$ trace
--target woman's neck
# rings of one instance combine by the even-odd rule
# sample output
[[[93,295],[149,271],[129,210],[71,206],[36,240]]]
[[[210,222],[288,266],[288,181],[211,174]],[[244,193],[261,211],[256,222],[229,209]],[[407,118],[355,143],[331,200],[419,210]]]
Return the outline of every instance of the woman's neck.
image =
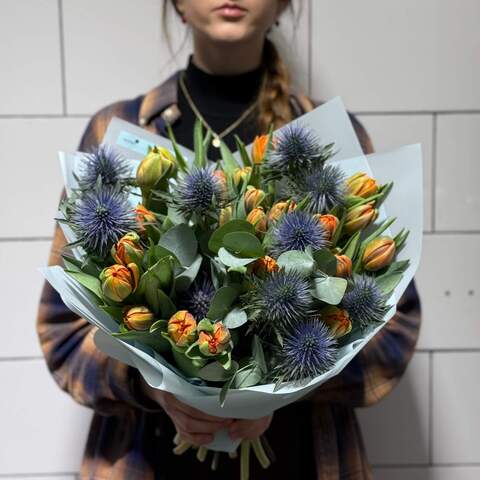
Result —
[[[229,42],[215,42],[208,38],[198,35],[194,35],[193,63],[205,72],[216,75],[236,75],[256,69],[261,65],[264,37],[256,36],[241,43],[237,42],[227,43]]]

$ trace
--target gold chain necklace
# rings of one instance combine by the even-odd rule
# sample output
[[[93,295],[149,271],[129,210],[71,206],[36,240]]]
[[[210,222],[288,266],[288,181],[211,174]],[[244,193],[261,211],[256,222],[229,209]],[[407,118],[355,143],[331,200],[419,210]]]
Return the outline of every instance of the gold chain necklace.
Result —
[[[210,126],[205,119],[196,106],[187,89],[184,81],[185,71],[183,71],[180,76],[179,79],[180,86],[188,102],[190,107],[195,114],[200,120],[207,130],[211,131],[213,136],[212,144],[214,147],[219,148],[221,144],[221,138],[225,136],[235,129],[239,125],[240,125],[245,118],[253,111],[256,106],[256,102],[255,102],[243,112],[241,116],[220,133],[216,133]]]

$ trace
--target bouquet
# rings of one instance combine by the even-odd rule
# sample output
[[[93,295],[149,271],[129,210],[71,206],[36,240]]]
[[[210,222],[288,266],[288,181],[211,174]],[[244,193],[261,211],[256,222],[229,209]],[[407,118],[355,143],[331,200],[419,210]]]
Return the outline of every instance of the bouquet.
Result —
[[[365,159],[341,103],[336,99],[278,130],[255,138],[250,148],[238,139],[235,156],[222,141],[220,148],[221,160],[214,164],[205,155],[212,136],[197,122],[194,129],[194,153],[178,145],[170,129],[168,140],[153,136],[114,118],[103,143],[95,151],[61,156],[68,197],[61,203],[58,217],[69,243],[63,257],[65,266],[44,268],[44,273],[68,307],[97,326],[96,345],[115,358],[138,368],[150,386],[174,393],[181,401],[213,415],[240,418],[260,417],[302,397],[339,372],[395,312],[395,303],[412,277],[418,263],[421,233],[419,151],[416,146]],[[197,457],[203,462],[209,449],[214,451],[212,469],[218,461],[219,450],[234,456],[239,444],[220,431],[209,448],[192,446],[175,436],[175,454],[197,447]],[[269,466],[268,446],[264,437],[241,443],[241,479],[247,479],[250,449],[265,468]],[[387,215],[385,205],[399,214],[401,221]],[[334,141],[319,141],[331,135]],[[329,134],[321,126],[329,124]]]

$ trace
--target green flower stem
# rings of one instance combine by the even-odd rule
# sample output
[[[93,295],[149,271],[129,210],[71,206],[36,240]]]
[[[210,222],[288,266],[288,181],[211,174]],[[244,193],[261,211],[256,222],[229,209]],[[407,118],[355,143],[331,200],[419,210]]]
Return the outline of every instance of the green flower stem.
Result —
[[[261,465],[264,469],[268,468],[270,465],[270,461],[262,445],[260,437],[255,438],[257,439],[252,440],[252,446],[255,453],[256,457]]]
[[[212,471],[216,471],[218,467],[220,452],[216,451],[213,454],[211,465],[211,469]]]
[[[173,453],[176,455],[180,455],[186,452],[191,446],[191,444],[185,441],[180,441],[180,443],[173,449]]]
[[[178,432],[177,432],[174,437],[173,440],[174,444],[177,445],[179,444],[181,440],[180,441],[180,436]]]
[[[204,462],[206,458],[208,451],[208,449],[204,446],[200,446],[197,451],[196,457],[200,462]]]
[[[244,439],[241,443],[240,464],[240,480],[249,480],[249,472],[250,450],[250,441]]]
[[[228,452],[229,457],[232,459],[234,459],[238,457],[238,455],[237,450],[235,450],[231,452]]]

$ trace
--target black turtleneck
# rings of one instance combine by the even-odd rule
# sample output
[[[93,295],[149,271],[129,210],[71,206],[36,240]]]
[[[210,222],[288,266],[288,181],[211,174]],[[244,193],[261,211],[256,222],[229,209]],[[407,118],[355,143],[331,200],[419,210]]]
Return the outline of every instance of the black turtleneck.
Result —
[[[194,64],[190,55],[185,74],[185,85],[196,106],[207,122],[216,133],[220,133],[240,117],[245,110],[254,102],[259,90],[263,74],[263,67],[237,75],[215,75],[205,72]],[[195,120],[195,116],[179,84],[178,89],[178,107],[182,116],[173,124],[172,128],[178,142],[188,148],[193,149],[193,128]],[[256,128],[254,113],[242,121],[240,125],[227,135],[223,139],[232,150],[236,150],[234,135],[235,133],[248,145],[253,140],[254,136],[259,133]],[[214,160],[220,157],[219,150],[211,146],[208,153],[209,159]]]

